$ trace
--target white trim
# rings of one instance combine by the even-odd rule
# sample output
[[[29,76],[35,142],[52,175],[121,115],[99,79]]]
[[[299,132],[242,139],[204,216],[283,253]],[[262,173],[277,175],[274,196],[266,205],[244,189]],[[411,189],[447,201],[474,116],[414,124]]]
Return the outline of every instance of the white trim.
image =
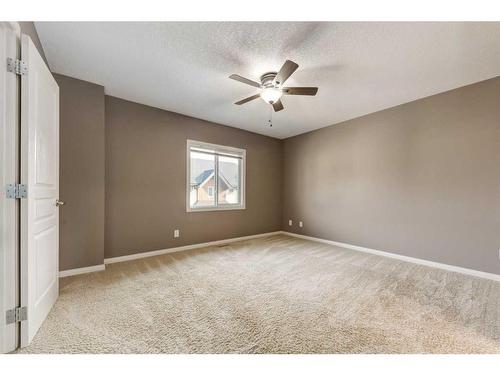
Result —
[[[281,231],[277,231],[275,232],[271,232],[247,236],[214,241],[183,246],[139,253],[128,255],[104,259],[104,264],[108,264],[121,262],[133,260],[160,255],[177,252],[200,248],[231,243],[241,241],[265,237],[284,233]]]
[[[238,210],[246,210],[246,150],[229,146],[225,146],[187,139],[186,146],[186,212],[190,213],[215,211]],[[240,204],[218,204],[217,200],[218,198],[218,180],[218,157],[215,156],[214,174],[215,176],[215,187],[214,191],[215,195],[215,202],[213,206],[200,207],[194,208],[190,206],[190,195],[191,191],[190,180],[190,150],[192,147],[203,148],[216,152],[227,153],[229,157],[232,154],[241,158],[240,185]]]
[[[500,282],[500,275],[436,262],[426,260],[363,247],[299,234],[283,231],[275,231],[266,233],[221,240],[202,243],[158,250],[145,252],[123,256],[104,259],[104,264],[95,266],[62,271],[60,273],[60,277],[64,277],[91,272],[102,271],[105,269],[105,264],[117,263],[171,253],[212,246],[265,237],[281,234],[340,247],[395,259],[403,261],[459,273]]]
[[[62,278],[70,276],[77,275],[94,272],[103,271],[105,270],[105,264],[101,264],[103,265],[98,265],[92,266],[73,269],[65,270],[59,272],[59,278]]]
[[[19,259],[19,200],[6,198],[5,190],[6,184],[19,183],[19,167],[20,93],[20,77],[7,71],[5,63],[9,57],[15,59],[19,58],[20,46],[20,30],[18,22],[0,22],[0,59],[1,63],[0,78],[0,353],[6,353],[16,349],[17,334],[19,324],[6,325],[4,312],[18,306],[19,301],[17,299],[19,284],[19,276],[17,272],[17,266]]]
[[[245,153],[245,149],[238,148],[230,146],[222,145],[215,144],[206,142],[187,139],[187,142],[190,147],[207,150],[207,152],[212,153],[217,153],[224,154],[228,156],[239,157],[244,157]]]
[[[20,33],[21,35],[20,29],[21,31],[19,23],[14,21],[1,21],[0,23],[0,27],[4,27],[12,31],[16,34],[16,36],[20,38]]]
[[[240,210],[245,210],[246,208],[239,205],[229,204],[220,204],[220,205],[216,207],[212,206],[202,206],[195,208],[191,208],[185,212],[193,213],[202,212],[219,211]]]
[[[344,243],[324,239],[283,231],[282,233],[289,236],[313,241],[349,249],[377,255],[391,258],[403,261],[417,264],[445,270],[486,279],[500,282],[500,275],[456,266],[446,264],[412,257],[392,253]]]

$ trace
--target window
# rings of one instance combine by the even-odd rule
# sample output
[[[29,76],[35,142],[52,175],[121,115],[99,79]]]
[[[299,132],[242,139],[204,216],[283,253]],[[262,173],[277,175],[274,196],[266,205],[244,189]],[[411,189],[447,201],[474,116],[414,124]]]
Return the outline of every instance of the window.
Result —
[[[246,150],[189,140],[187,140],[187,211],[199,211],[245,209],[245,166]]]

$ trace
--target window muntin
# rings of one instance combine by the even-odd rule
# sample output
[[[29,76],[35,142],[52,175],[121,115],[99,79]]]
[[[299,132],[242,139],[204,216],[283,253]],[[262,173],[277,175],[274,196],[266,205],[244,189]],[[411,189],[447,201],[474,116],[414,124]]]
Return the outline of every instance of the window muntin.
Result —
[[[187,211],[202,211],[236,209],[245,209],[244,183],[245,179],[245,162],[246,154],[246,150],[194,141],[188,140],[187,145],[187,174],[188,178],[187,195]]]

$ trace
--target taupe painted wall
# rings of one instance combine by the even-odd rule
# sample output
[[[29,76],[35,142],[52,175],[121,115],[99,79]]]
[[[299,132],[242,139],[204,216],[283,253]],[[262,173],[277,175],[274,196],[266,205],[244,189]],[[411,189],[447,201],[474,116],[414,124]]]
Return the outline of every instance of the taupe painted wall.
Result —
[[[500,77],[413,102],[284,140],[284,202],[283,229],[312,236],[459,266],[500,274],[498,251],[500,247]],[[288,225],[288,218],[295,220],[292,229]],[[297,226],[299,219],[305,223],[302,229]]]
[[[53,74],[60,88],[60,197],[66,204],[60,208],[60,269],[64,270],[102,264],[104,256],[105,170],[105,128],[104,87],[61,75]]]
[[[282,167],[282,145],[279,140],[130,102],[106,95],[106,197],[105,254],[106,258],[153,250],[280,230],[282,209],[281,195]],[[186,139],[191,139],[247,149],[246,177],[246,210],[186,213]],[[177,240],[173,238],[173,229],[180,229],[181,235]]]
[[[32,40],[35,46],[39,52],[41,56],[47,65],[48,67],[48,63],[41,43],[37,32],[33,22],[29,21],[18,22],[21,30],[21,33],[28,35]]]
[[[494,273],[500,273],[498,254],[500,239],[500,77],[427,98],[282,141],[106,96],[102,87],[66,77],[55,75],[61,90],[61,198],[69,203],[61,209],[61,270],[102,264],[103,258],[284,229],[299,233]],[[188,138],[247,149],[247,209],[243,211],[185,213],[186,142]],[[181,238],[173,239],[173,229],[181,229]],[[294,219],[294,227],[288,227],[288,218]],[[298,220],[304,221],[304,228],[297,228]]]

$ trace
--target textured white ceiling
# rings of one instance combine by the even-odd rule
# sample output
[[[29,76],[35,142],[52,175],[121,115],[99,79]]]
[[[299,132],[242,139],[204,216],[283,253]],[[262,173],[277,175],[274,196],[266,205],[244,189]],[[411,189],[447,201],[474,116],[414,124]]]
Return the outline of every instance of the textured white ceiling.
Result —
[[[37,22],[36,27],[51,68],[55,72],[103,85],[107,94],[156,107],[278,138],[284,138],[343,121],[464,85],[500,75],[500,22],[480,23],[393,23],[371,22],[348,23],[260,22],[162,22],[112,22],[96,23],[74,22]],[[271,107],[259,99],[242,106],[235,106],[234,102],[255,93],[256,89],[226,78],[233,72],[257,81],[262,73],[279,69],[286,58],[299,63],[299,68],[287,82],[288,86],[319,86],[317,97],[286,96],[282,99],[286,110],[273,114],[273,128],[267,125]]]

